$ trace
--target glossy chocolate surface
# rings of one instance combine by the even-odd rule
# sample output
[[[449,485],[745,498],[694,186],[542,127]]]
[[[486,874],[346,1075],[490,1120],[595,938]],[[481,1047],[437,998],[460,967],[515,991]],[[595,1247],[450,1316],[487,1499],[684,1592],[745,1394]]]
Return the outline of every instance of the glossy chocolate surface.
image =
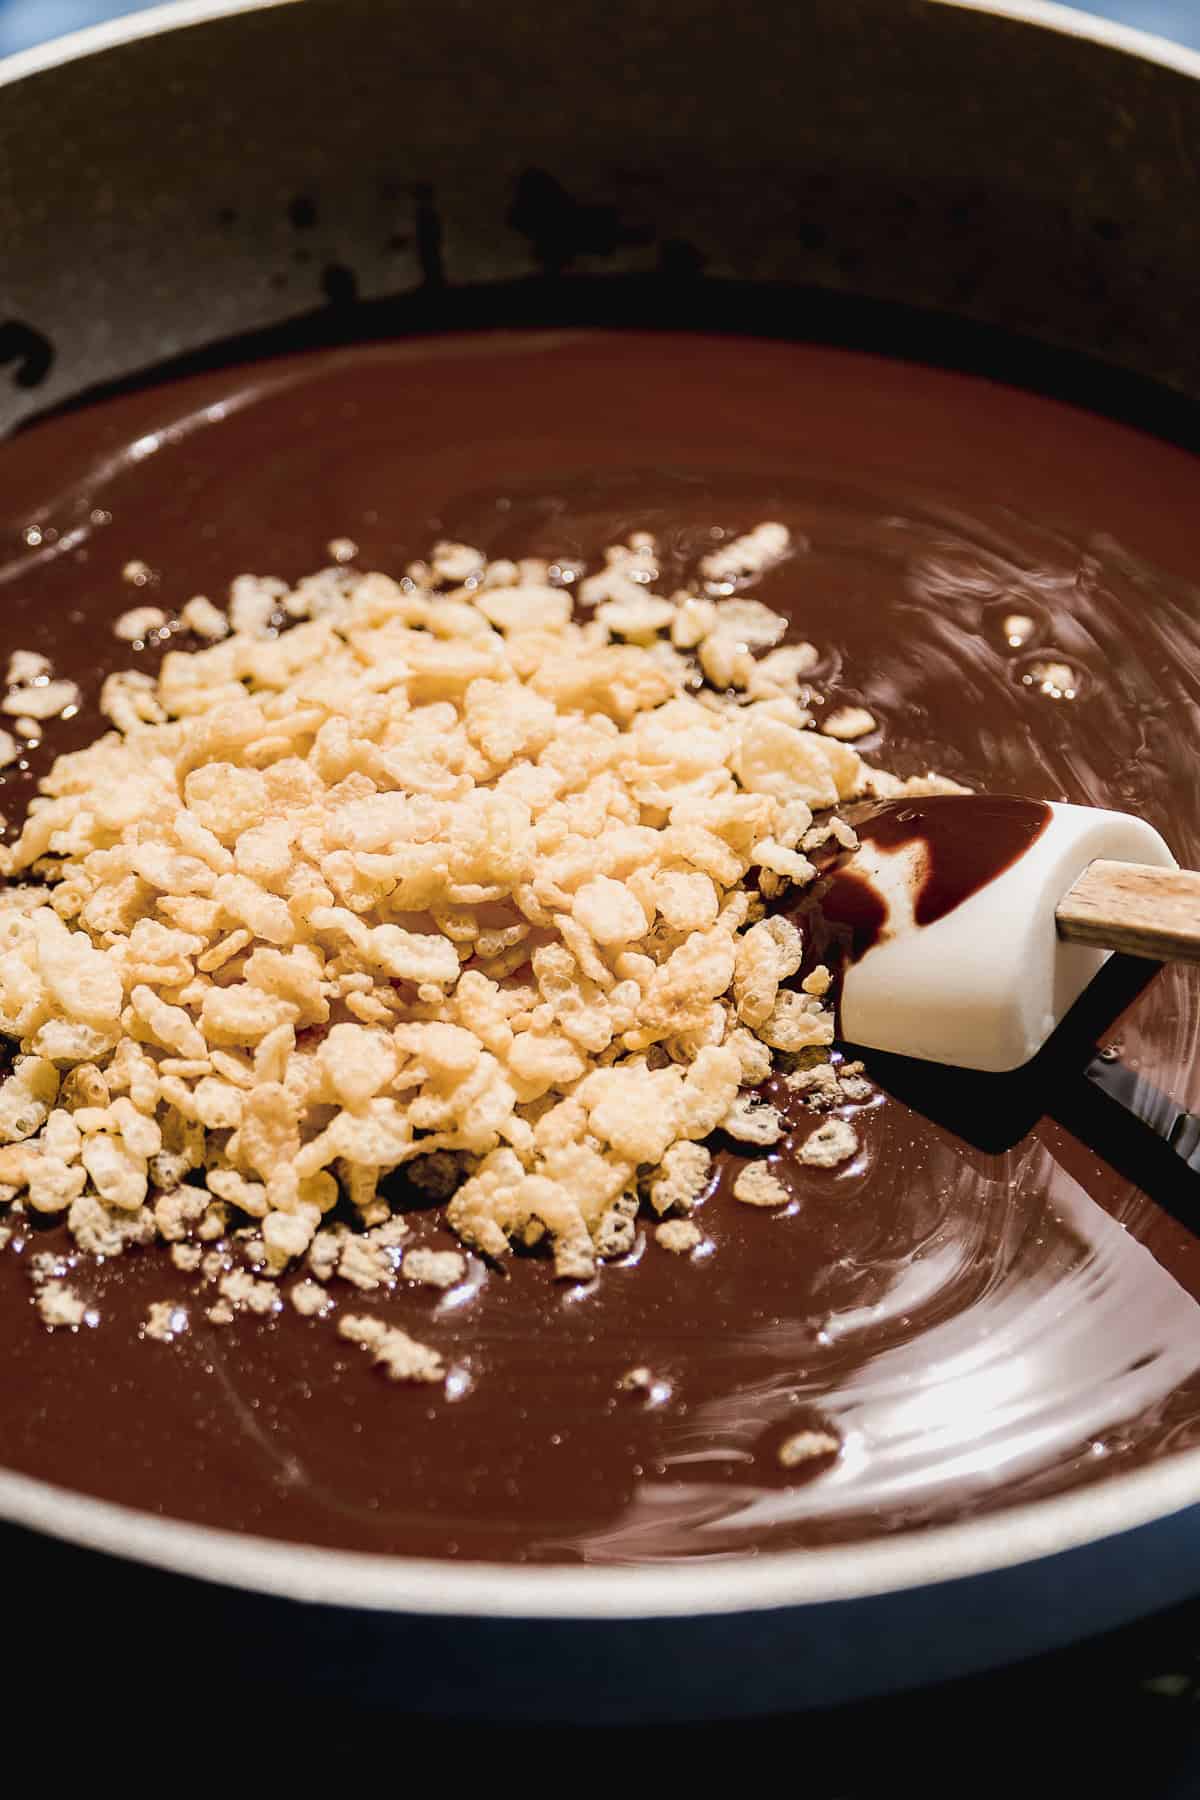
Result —
[[[644,1235],[633,1254],[585,1288],[556,1283],[545,1260],[525,1256],[442,1297],[418,1288],[369,1305],[441,1348],[456,1371],[450,1393],[390,1386],[320,1320],[194,1324],[171,1346],[138,1341],[148,1303],[193,1292],[155,1249],[75,1274],[100,1322],[77,1338],[39,1325],[20,1255],[0,1255],[0,1462],[23,1472],[173,1516],[315,1543],[436,1556],[602,1562],[693,1557],[861,1539],[1079,1485],[1200,1441],[1200,1177],[1184,1161],[1196,1092],[1197,974],[1173,969],[1141,991],[1117,969],[1080,1019],[1022,1077],[956,1077],[879,1057],[879,1098],[850,1110],[863,1150],[840,1172],[804,1168],[788,1152],[816,1123],[791,1096],[788,1138],[773,1159],[793,1202],[774,1214],[732,1200],[733,1155],[699,1213],[708,1251],[678,1259]],[[1185,453],[1067,407],[978,380],[853,353],[727,337],[550,334],[441,339],[313,354],[109,400],[0,444],[2,647],[42,649],[85,686],[88,702],[0,792],[0,808],[14,816],[49,754],[97,734],[97,682],[109,668],[153,661],[115,642],[110,621],[138,600],[173,607],[244,570],[295,577],[326,562],[328,539],[351,536],[365,565],[395,572],[444,533],[499,553],[586,557],[634,527],[656,530],[680,570],[723,530],[781,517],[804,546],[757,589],[822,651],[814,682],[830,704],[867,704],[881,724],[863,752],[903,774],[935,768],[994,793],[1101,803],[1144,813],[1189,865],[1200,859],[1200,798],[1192,748],[1200,705],[1200,466]],[[811,1424],[837,1435],[840,1455],[784,1470],[778,1446]],[[1074,699],[1052,697],[1032,671],[1046,657],[1073,668]],[[450,1242],[433,1209],[412,1218],[416,1241]],[[131,591],[120,570],[136,557],[157,573],[152,587]],[[637,1364],[656,1377],[649,1395],[617,1384]],[[1002,627],[1013,613],[1032,622],[1019,647]]]

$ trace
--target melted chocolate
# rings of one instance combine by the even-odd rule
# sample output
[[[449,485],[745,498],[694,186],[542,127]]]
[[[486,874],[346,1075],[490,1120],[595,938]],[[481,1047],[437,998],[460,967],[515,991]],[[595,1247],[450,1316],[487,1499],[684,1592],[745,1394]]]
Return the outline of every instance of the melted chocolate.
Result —
[[[155,1249],[74,1273],[100,1322],[78,1338],[40,1328],[22,1262],[34,1247],[64,1245],[56,1225],[0,1258],[0,1460],[21,1471],[166,1514],[314,1543],[441,1556],[603,1562],[705,1556],[864,1538],[1078,1485],[1200,1441],[1200,1245],[1180,1216],[1199,1216],[1195,1174],[1149,1128],[1196,1105],[1198,978],[1176,968],[1111,1026],[1147,1122],[1121,1137],[1122,1101],[1083,1080],[1094,1037],[1069,1035],[1029,1078],[960,1078],[876,1058],[879,1097],[850,1108],[862,1154],[833,1175],[801,1165],[793,1151],[817,1120],[781,1085],[789,1135],[771,1158],[793,1201],[774,1214],[732,1200],[733,1149],[699,1215],[711,1252],[677,1259],[647,1238],[587,1287],[556,1284],[546,1260],[523,1257],[444,1296],[417,1289],[369,1305],[443,1351],[457,1372],[450,1395],[390,1386],[325,1323],[297,1316],[193,1327],[170,1347],[137,1339],[150,1301],[191,1299],[192,1285]],[[294,578],[326,561],[330,537],[356,539],[363,564],[396,573],[440,534],[468,539],[493,553],[587,557],[637,526],[663,538],[671,580],[722,530],[783,518],[806,546],[757,589],[822,655],[813,681],[830,705],[867,704],[881,724],[863,750],[903,775],[933,767],[976,788],[1128,807],[1162,828],[1185,864],[1200,857],[1200,803],[1187,724],[1200,706],[1199,465],[1187,454],[1067,407],[974,379],[852,353],[730,338],[563,334],[430,340],[314,354],[106,400],[0,445],[5,648],[42,649],[85,686],[86,705],[5,783],[0,808],[14,817],[53,753],[97,734],[97,683],[110,668],[155,661],[114,641],[110,620],[138,600],[174,606],[246,569]],[[842,1455],[785,1471],[777,1448],[808,1425],[833,1431]],[[1075,671],[1074,699],[1053,698],[1031,676],[1031,658],[1051,655]],[[412,1216],[416,1241],[449,1242],[433,1208]],[[120,572],[135,557],[156,571],[150,588],[130,589]],[[617,1385],[639,1363],[656,1376],[649,1395]],[[1001,627],[1014,611],[1033,622],[1019,649]]]
[[[1011,796],[946,795],[883,803],[854,822],[859,839],[890,853],[914,844],[921,846],[920,872],[915,885],[913,916],[918,927],[933,924],[1009,869],[1037,839],[1052,816],[1046,802]],[[826,878],[817,901],[828,926],[841,927],[848,935],[846,954],[855,961],[887,933],[889,912],[886,900],[863,872],[845,865]]]
[[[857,961],[886,935],[890,913],[887,900],[866,874],[848,866],[835,870],[822,884],[817,895],[799,910],[798,917],[812,941],[815,928],[820,931],[820,960],[831,966],[836,977],[844,960]],[[814,916],[819,911],[821,918],[819,927]]]

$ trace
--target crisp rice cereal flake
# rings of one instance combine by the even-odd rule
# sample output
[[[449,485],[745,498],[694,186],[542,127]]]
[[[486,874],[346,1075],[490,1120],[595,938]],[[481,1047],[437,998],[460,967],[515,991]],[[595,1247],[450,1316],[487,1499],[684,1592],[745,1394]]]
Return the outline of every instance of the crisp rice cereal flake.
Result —
[[[809,1166],[821,1168],[833,1168],[851,1159],[859,1150],[859,1142],[852,1125],[840,1118],[828,1118],[802,1143],[797,1152],[799,1161]]]
[[[702,1234],[696,1224],[688,1219],[668,1219],[659,1224],[655,1229],[655,1241],[665,1249],[676,1254],[688,1254],[702,1242]]]
[[[406,1279],[437,1288],[449,1288],[461,1280],[466,1272],[466,1259],[457,1251],[437,1251],[430,1248],[417,1247],[405,1253],[400,1271]]]
[[[777,1453],[778,1463],[785,1468],[796,1467],[813,1458],[837,1454],[841,1447],[839,1439],[830,1433],[817,1430],[807,1430],[792,1435],[781,1445]]]
[[[785,1185],[766,1163],[747,1163],[738,1173],[733,1186],[734,1197],[745,1204],[758,1207],[775,1207],[788,1203],[791,1197]]]

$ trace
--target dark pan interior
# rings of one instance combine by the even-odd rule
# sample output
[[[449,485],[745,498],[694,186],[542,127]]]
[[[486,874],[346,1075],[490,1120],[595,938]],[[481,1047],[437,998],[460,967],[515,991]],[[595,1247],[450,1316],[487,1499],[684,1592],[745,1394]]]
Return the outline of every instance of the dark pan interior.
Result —
[[[900,303],[896,346],[938,359],[981,358],[962,320],[1071,351],[1193,397],[1200,393],[1200,351],[1193,328],[1200,231],[1195,154],[1200,86],[1185,73],[1070,37],[918,0],[814,0],[730,14],[717,0],[630,1],[518,12],[479,0],[305,0],[153,36],[31,76],[6,89],[0,119],[0,427],[111,381],[231,342],[257,354],[263,333],[289,322],[317,340],[462,323],[595,317],[879,339],[872,302]]]

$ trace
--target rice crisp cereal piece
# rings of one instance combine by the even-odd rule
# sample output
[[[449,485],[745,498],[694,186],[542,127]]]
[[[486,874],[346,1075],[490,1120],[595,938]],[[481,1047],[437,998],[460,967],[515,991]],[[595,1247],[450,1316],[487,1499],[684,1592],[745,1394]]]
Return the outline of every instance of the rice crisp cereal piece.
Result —
[[[655,1238],[660,1246],[676,1254],[688,1254],[702,1242],[702,1235],[698,1227],[693,1221],[686,1219],[670,1219],[662,1222],[655,1228]]]
[[[759,1207],[774,1207],[787,1204],[791,1197],[785,1185],[765,1163],[748,1163],[739,1171],[733,1186],[734,1198],[746,1204]]]
[[[49,677],[52,671],[50,659],[41,653],[25,649],[17,649],[10,654],[6,668],[5,685],[10,688],[28,686]]]
[[[73,681],[62,679],[47,681],[12,689],[0,699],[0,709],[22,720],[41,722],[55,718],[79,704],[81,691]]]
[[[707,582],[716,584],[731,583],[746,575],[759,573],[786,555],[791,545],[790,533],[783,524],[768,522],[755,527],[753,531],[731,541],[705,556],[700,563],[700,572]]]
[[[649,1199],[653,1209],[658,1215],[674,1212],[689,1213],[708,1185],[712,1167],[712,1155],[703,1145],[681,1139],[670,1147],[648,1184]]]
[[[436,1383],[444,1380],[445,1370],[440,1355],[429,1347],[420,1343],[399,1328],[389,1327],[377,1318],[352,1314],[341,1317],[337,1328],[340,1336],[370,1351],[373,1359],[393,1381]]]
[[[427,1248],[415,1248],[405,1253],[401,1271],[405,1279],[437,1288],[449,1288],[461,1280],[466,1272],[466,1260],[460,1253],[453,1251],[437,1251]]]
[[[306,1279],[295,1284],[290,1291],[291,1304],[304,1317],[319,1317],[331,1310],[334,1304],[326,1289],[317,1282]]]
[[[87,1309],[85,1303],[71,1287],[60,1281],[51,1281],[42,1286],[37,1295],[36,1306],[43,1323],[51,1330],[60,1328],[77,1329],[85,1320]]]
[[[847,706],[838,709],[826,716],[820,728],[825,736],[845,741],[851,741],[869,734],[876,728],[876,719],[865,707]]]
[[[209,641],[216,641],[228,635],[230,628],[227,618],[204,596],[196,596],[185,603],[180,614],[181,624],[198,636]]]
[[[803,1142],[797,1153],[799,1161],[809,1166],[820,1168],[833,1168],[851,1159],[859,1150],[859,1141],[853,1128],[843,1119],[832,1117],[827,1119]]]
[[[776,1109],[756,1096],[743,1094],[739,1096],[720,1121],[722,1128],[739,1141],[753,1145],[766,1147],[775,1144],[783,1135],[783,1123]]]
[[[841,1448],[840,1440],[831,1433],[817,1430],[806,1430],[792,1435],[781,1445],[777,1453],[778,1463],[785,1468],[796,1467],[813,1458],[837,1454]]]
[[[114,635],[123,642],[136,643],[144,640],[167,624],[167,615],[161,608],[153,606],[143,606],[129,609],[120,615],[114,623]]]
[[[186,1309],[173,1302],[160,1301],[151,1303],[148,1309],[147,1316],[140,1329],[139,1335],[144,1339],[149,1339],[164,1343],[170,1343],[188,1328],[188,1315]]]

